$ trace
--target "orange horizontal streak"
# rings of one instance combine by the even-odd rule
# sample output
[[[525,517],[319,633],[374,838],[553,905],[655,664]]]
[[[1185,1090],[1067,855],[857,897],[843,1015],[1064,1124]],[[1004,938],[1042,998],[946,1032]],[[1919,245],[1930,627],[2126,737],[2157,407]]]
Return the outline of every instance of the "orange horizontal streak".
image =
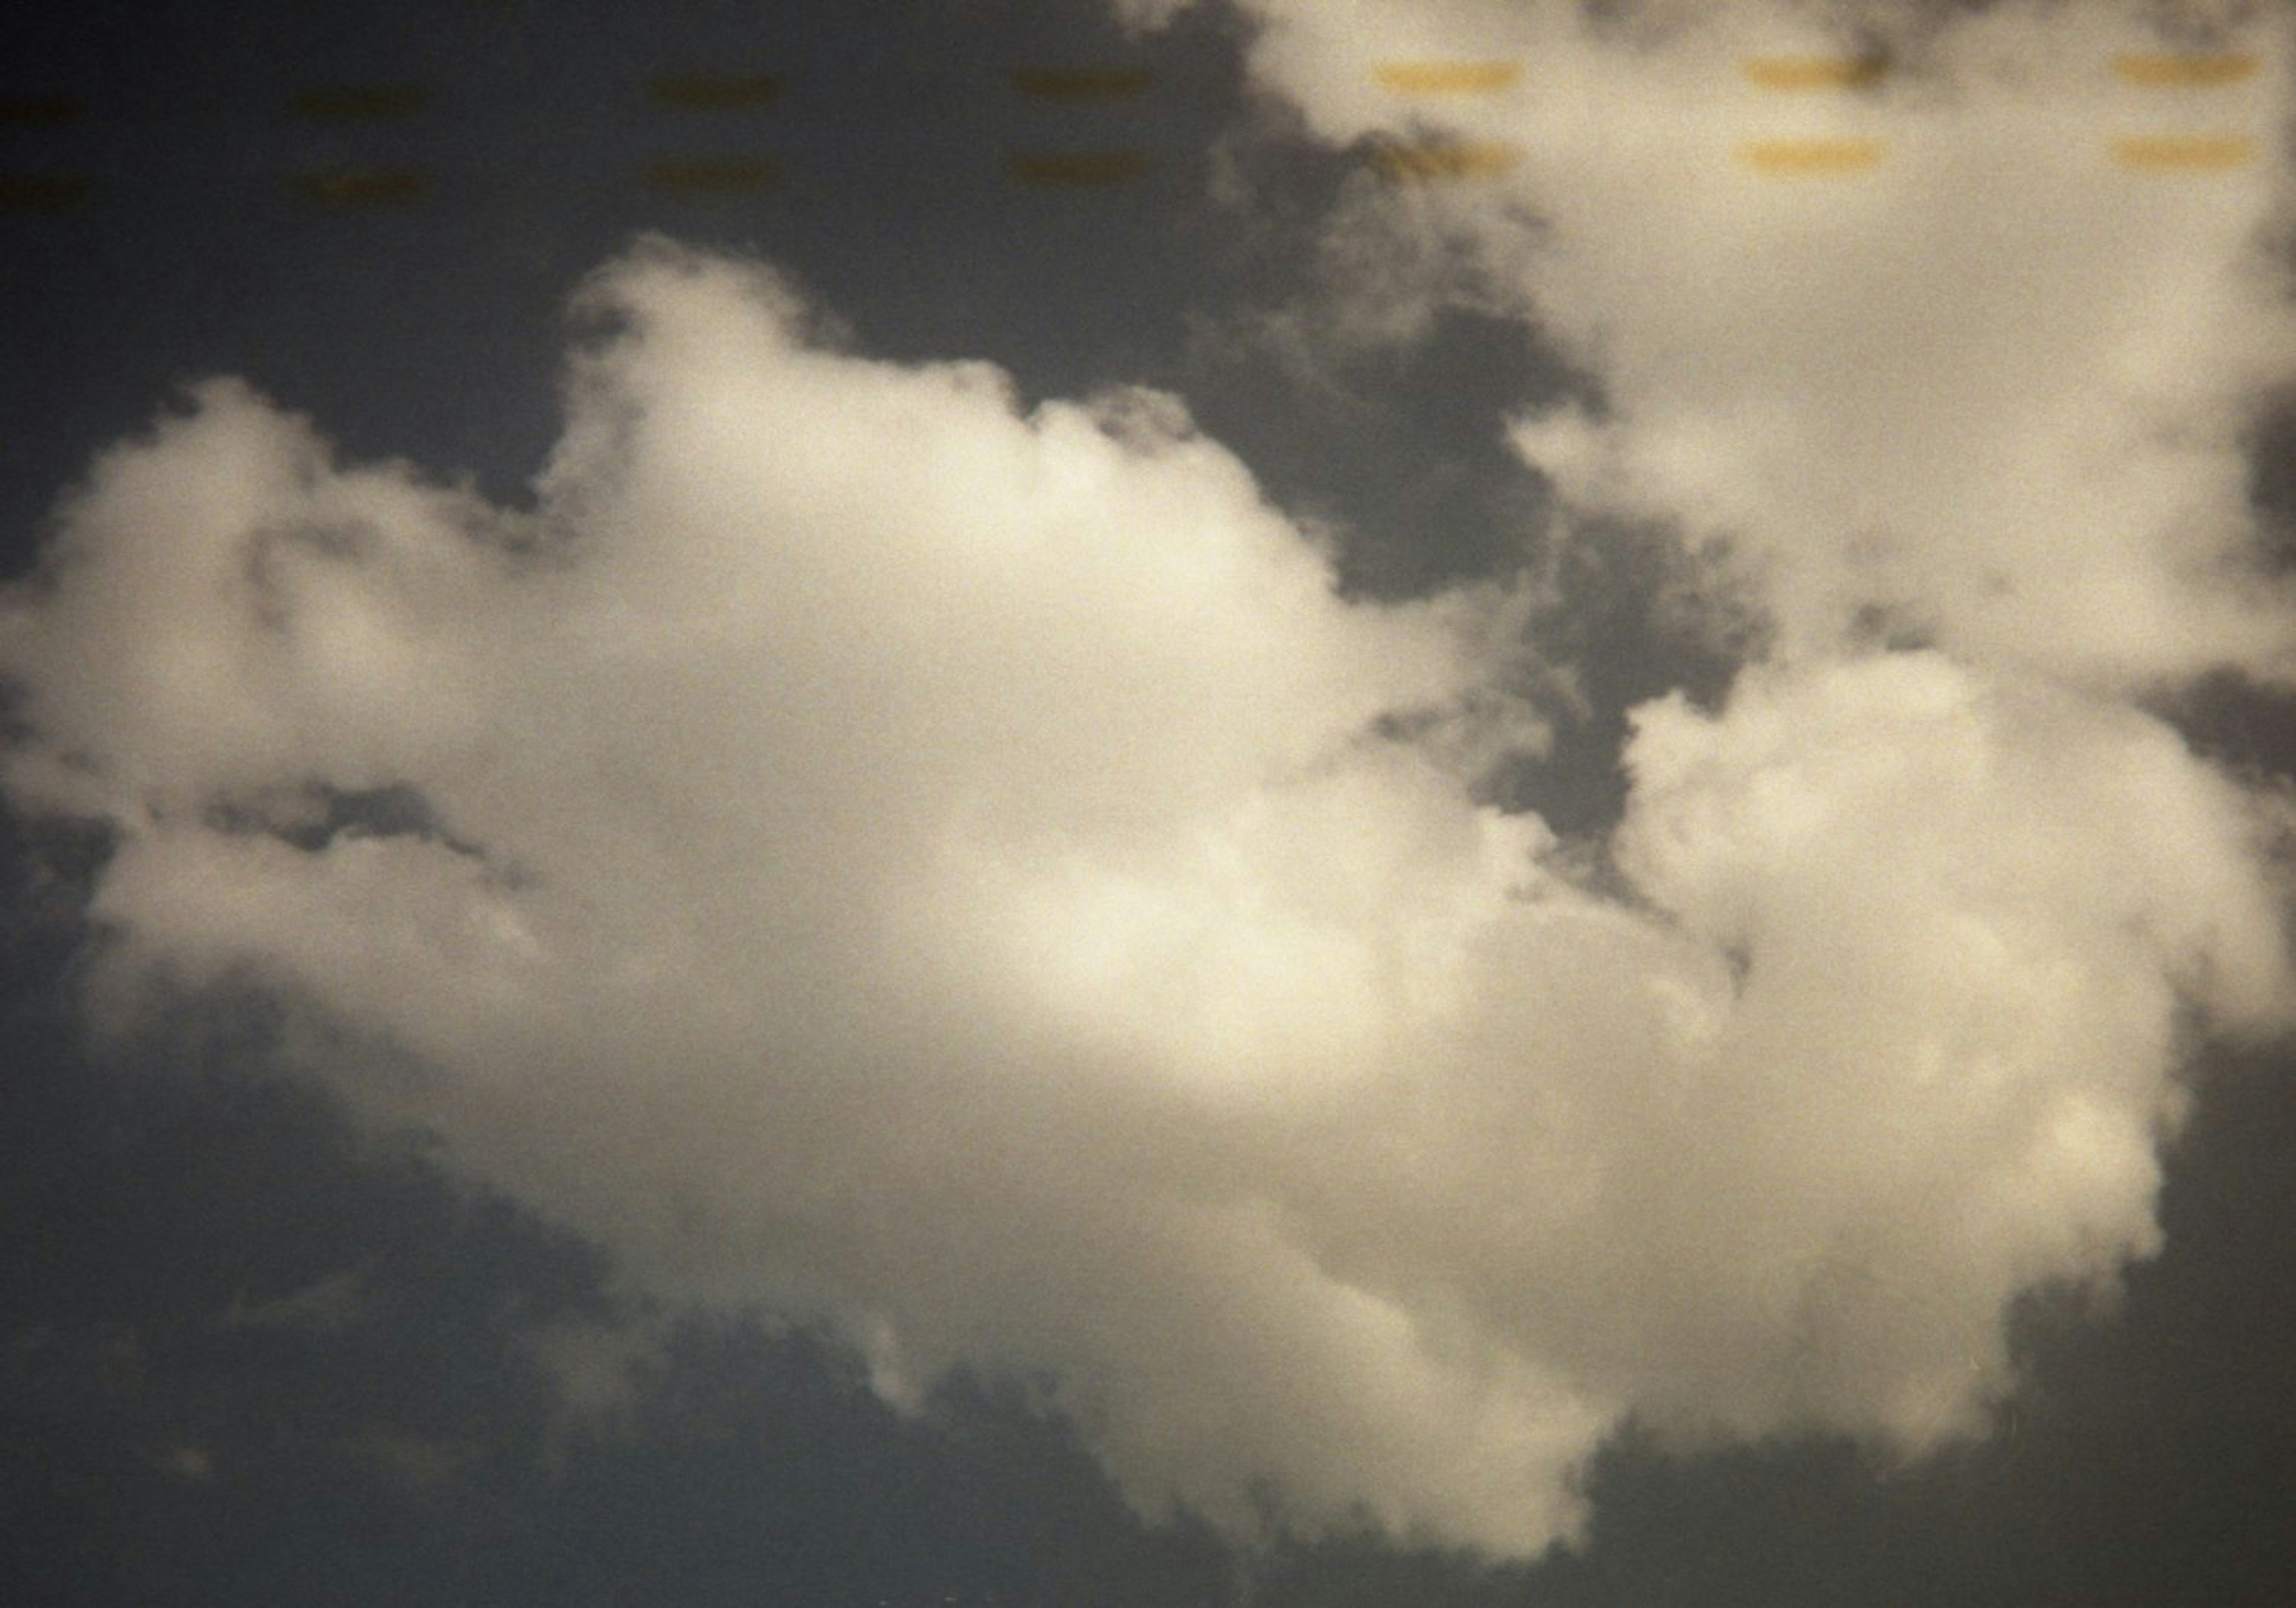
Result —
[[[1774,91],[1792,92],[1864,87],[1879,82],[1888,70],[1885,61],[1874,57],[1808,56],[1749,57],[1742,64],[1745,76],[1759,86]]]
[[[1374,69],[1378,79],[1389,88],[1411,94],[1485,94],[1500,92],[1513,86],[1521,78],[1521,67],[1518,61],[1403,61],[1382,63]]]
[[[94,191],[93,181],[81,175],[41,174],[0,173],[0,212],[61,212],[82,203]]]
[[[0,126],[21,127],[57,126],[76,119],[85,110],[83,102],[72,97],[46,94],[0,94]]]
[[[1408,146],[1392,145],[1375,150],[1373,159],[1389,178],[1403,180],[1428,180],[1491,175],[1510,169],[1521,157],[1519,147],[1497,143],[1464,143]]]
[[[2250,136],[2168,135],[2122,137],[2112,141],[2112,157],[2122,167],[2143,171],[2222,171],[2247,165],[2258,155],[2258,142]]]
[[[1871,169],[1879,165],[1883,154],[1883,142],[1872,139],[1782,139],[1744,143],[1736,149],[1739,161],[1760,173],[1776,175],[1811,175],[1844,174]]]
[[[1067,101],[1121,99],[1141,93],[1151,82],[1151,73],[1143,68],[1105,68],[1098,69],[1022,69],[1013,73],[1012,85],[1016,93],[1030,98]]]
[[[659,74],[647,80],[647,94],[656,103],[677,110],[716,110],[748,109],[767,104],[778,97],[783,85],[778,78],[764,75],[692,74]]]
[[[294,192],[304,200],[332,207],[408,205],[424,199],[430,189],[431,175],[420,167],[333,170],[297,175],[292,182]]]
[[[1013,177],[1023,184],[1040,188],[1069,188],[1119,185],[1138,179],[1148,170],[1148,158],[1137,151],[1061,153],[1015,153],[1009,158],[1008,168]]]
[[[2253,75],[2259,68],[2259,59],[2251,53],[2120,53],[2113,58],[2114,70],[2125,80],[2147,87],[2208,87],[2239,82]]]
[[[663,193],[688,197],[756,192],[775,186],[783,176],[780,165],[769,157],[678,159],[654,162],[646,168],[645,178],[650,187]]]
[[[301,118],[327,120],[364,120],[399,118],[414,115],[430,103],[430,90],[419,86],[398,85],[323,86],[300,93],[290,98],[288,110]]]

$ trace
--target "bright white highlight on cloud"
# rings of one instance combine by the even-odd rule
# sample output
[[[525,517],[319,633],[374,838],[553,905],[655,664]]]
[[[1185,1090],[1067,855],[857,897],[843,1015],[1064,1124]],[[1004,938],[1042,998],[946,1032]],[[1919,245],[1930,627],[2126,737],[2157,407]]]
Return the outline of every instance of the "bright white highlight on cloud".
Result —
[[[1713,204],[1718,256],[1666,301],[1666,200],[1642,271],[1620,243],[1634,208],[1565,197],[1522,284],[1613,384],[1613,419],[1524,429],[1573,499],[1712,519],[1765,558],[1784,647],[1710,713],[1671,698],[1637,712],[1617,855],[1631,899],[1583,886],[1538,820],[1477,806],[1460,755],[1540,734],[1500,702],[1523,610],[1499,587],[1398,606],[1341,600],[1321,553],[1168,398],[1141,392],[1021,413],[991,368],[881,364],[814,338],[798,298],[767,272],[652,244],[601,275],[562,442],[528,510],[500,510],[398,465],[340,465],[312,427],[229,382],[102,459],[62,511],[50,573],[0,612],[0,673],[20,693],[4,780],[18,804],[107,817],[122,837],[97,891],[102,1009],[132,1011],[149,980],[256,979],[297,1007],[304,1059],[378,1119],[434,1126],[463,1164],[611,1247],[638,1283],[832,1317],[865,1346],[897,1400],[959,1361],[1045,1376],[1134,1498],[1249,1524],[1260,1482],[1310,1522],[1365,1510],[1393,1529],[1529,1554],[1581,1522],[1573,1472],[1628,1413],[1685,1440],[1843,1428],[1917,1450],[1977,1428],[2007,1377],[2004,1305],[2044,1280],[2103,1280],[2157,1245],[2155,1141],[2180,1109],[2175,1062],[2192,1015],[2225,1032],[2281,1031],[2294,998],[2271,861],[2287,822],[2116,695],[2125,679],[2192,668],[2205,628],[2252,666],[2276,663],[2285,617],[2174,575],[2163,510],[2216,510],[2228,436],[2109,460],[2113,495],[2063,468],[2061,446],[2152,438],[2072,345],[2126,317],[2129,371],[2182,422],[2236,413],[2253,331],[2277,330],[2229,224],[2133,266],[2185,296],[2167,334],[2139,307],[1980,311],[2024,345],[1990,366],[1919,304],[1881,362],[1942,388],[1934,412],[1788,323],[1850,298],[1776,293],[1777,241]],[[1272,37],[1267,69],[1311,98],[1343,24],[1359,51],[1494,55],[1517,6],[1316,4]],[[2078,539],[2103,555],[1997,616],[1949,579],[1992,519],[2013,577]],[[1587,78],[1700,135],[1695,98],[1633,99],[1674,67],[1547,20]],[[1901,579],[1939,650],[1855,649],[1844,610],[1874,573]],[[1844,282],[1888,265],[1815,199],[1751,202],[1824,244]],[[1824,523],[1864,497],[1902,561],[1858,569]],[[1896,461],[1828,410],[1864,399],[1909,446]],[[327,796],[398,788],[358,820],[330,835]],[[2161,584],[2171,595],[2133,619],[2100,600]],[[2021,502],[1983,453],[2034,461]],[[1588,149],[1659,148],[1629,118]],[[1334,88],[1316,114],[1342,134],[1362,115]],[[1432,223],[1480,229],[1480,203],[1443,201]]]

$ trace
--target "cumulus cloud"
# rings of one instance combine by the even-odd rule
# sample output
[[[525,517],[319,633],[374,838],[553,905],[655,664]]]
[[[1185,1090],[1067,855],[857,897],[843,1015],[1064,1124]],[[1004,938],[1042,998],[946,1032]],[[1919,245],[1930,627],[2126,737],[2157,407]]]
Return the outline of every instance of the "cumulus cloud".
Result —
[[[1450,293],[1515,308],[1601,389],[1601,403],[1525,414],[1513,437],[1575,510],[1675,523],[1693,547],[1726,550],[1768,610],[1783,655],[1831,655],[1862,636],[1931,641],[1969,661],[2021,666],[2112,690],[2152,685],[2224,665],[2284,684],[2296,675],[2289,584],[2259,564],[2243,445],[2256,407],[2296,369],[2296,330],[2285,298],[2289,28],[2247,7],[2023,2],[1977,9],[1906,4],[1513,4],[1505,0],[1242,0],[1259,22],[1254,73],[1331,143],[1502,151],[1505,166],[1445,184],[1363,186],[1349,236],[1365,300],[1407,331],[1443,269]],[[1516,62],[1523,74],[1501,94],[1414,94],[1396,64]],[[2178,87],[2127,65],[2179,51],[2245,58],[2246,75]],[[1868,82],[1780,89],[1797,62],[1867,62]],[[2160,167],[2161,148],[2215,142],[2222,167]],[[1826,142],[1849,170],[1793,167],[1794,142]]]
[[[1263,1490],[1308,1524],[1364,1512],[1394,1530],[1529,1554],[1580,1524],[1575,1472],[1629,1415],[1685,1441],[1833,1429],[1921,1449],[1978,1428],[2009,1378],[2003,1308],[2043,1281],[2096,1281],[2157,1247],[2155,1142],[2178,1116],[2177,1059],[2191,1030],[2280,1032],[2293,996],[2275,869],[2286,812],[2208,767],[2123,694],[2222,651],[2270,669],[2284,624],[2218,530],[2188,576],[2158,525],[2217,484],[2220,423],[2276,324],[2234,227],[2188,196],[2173,249],[2131,233],[2119,288],[1967,294],[2015,351],[1983,361],[1925,300],[1905,310],[1902,353],[1857,321],[1859,274],[1944,296],[1809,196],[1660,194],[1644,224],[1599,187],[1683,167],[1679,141],[1715,134],[1694,93],[1701,26],[1594,33],[1558,9],[1269,4],[1259,68],[1341,140],[1389,116],[1360,86],[1363,53],[1487,55],[1553,45],[1566,85],[1541,120],[1619,104],[1494,198],[1414,198],[1411,226],[1482,240],[1494,279],[1588,355],[1610,411],[1521,431],[1578,507],[1645,507],[1748,549],[1780,642],[1714,709],[1671,698],[1636,712],[1613,877],[1586,877],[1536,818],[1477,804],[1476,766],[1541,731],[1496,691],[1516,679],[1522,595],[1494,585],[1400,604],[1341,598],[1326,555],[1170,397],[1136,391],[1022,411],[987,365],[892,366],[851,351],[770,271],[652,243],[593,283],[562,439],[526,508],[503,509],[400,465],[343,465],[312,425],[227,382],[103,457],[61,509],[47,567],[0,611],[0,668],[17,695],[4,785],[21,806],[106,818],[119,839],[94,894],[102,1010],[131,1013],[150,984],[259,984],[295,1012],[290,1053],[380,1120],[435,1128],[462,1163],[606,1245],[652,1289],[825,1316],[860,1343],[895,1400],[961,1362],[1042,1378],[1135,1499],[1250,1525]],[[1874,575],[1907,591],[1931,646],[1883,652],[1851,628]],[[2016,626],[1955,592],[1953,553],[2000,541]],[[1911,556],[1877,570],[1820,533],[1853,508]],[[2138,479],[2099,492],[2066,466],[2067,442]],[[2113,454],[2114,429],[2161,415],[2172,446]],[[2186,298],[2169,327],[2120,297],[2163,284]],[[2129,344],[2101,371],[2079,345],[2118,317]],[[2159,584],[2168,599],[2133,622],[2100,600]],[[2101,543],[2094,572],[2044,555],[2074,540]],[[2095,388],[2124,371],[2166,416]],[[1682,208],[1712,234],[1691,273]],[[1782,294],[1780,264],[1839,286]],[[1874,407],[1871,441],[1837,412]]]

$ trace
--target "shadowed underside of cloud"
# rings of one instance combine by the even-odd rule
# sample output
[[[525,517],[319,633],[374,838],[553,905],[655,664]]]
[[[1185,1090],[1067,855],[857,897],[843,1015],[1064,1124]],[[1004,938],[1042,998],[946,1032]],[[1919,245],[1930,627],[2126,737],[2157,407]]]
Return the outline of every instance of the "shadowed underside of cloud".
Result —
[[[2141,407],[2095,395],[2084,345],[2107,314],[1980,308],[2030,348],[1992,370],[1910,312],[1895,373],[1950,394],[1950,430],[1860,363],[1837,385],[1788,312],[1853,322],[1853,285],[1780,301],[1764,252],[1799,229],[1845,279],[1885,269],[1810,201],[1766,222],[1677,195],[1660,208],[1639,278],[1614,222],[1552,173],[1550,255],[1491,262],[1521,272],[1525,305],[1584,335],[1611,414],[1521,427],[1569,500],[1634,502],[1750,543],[1781,643],[1719,709],[1661,699],[1636,714],[1617,894],[1595,891],[1536,819],[1476,803],[1480,769],[1543,732],[1505,690],[1534,649],[1521,587],[1477,587],[1403,605],[1344,599],[1328,556],[1170,398],[1145,392],[1018,410],[996,371],[976,364],[898,367],[844,349],[770,271],[647,243],[600,275],[560,444],[528,508],[510,510],[393,465],[346,466],[309,425],[231,381],[114,450],[62,506],[48,565],[0,615],[0,672],[16,690],[5,785],[21,806],[111,821],[119,834],[91,910],[102,935],[92,1014],[132,1021],[154,990],[255,982],[294,1014],[287,1055],[379,1121],[436,1130],[462,1164],[615,1252],[634,1282],[825,1317],[868,1349],[879,1389],[896,1401],[963,1363],[1044,1380],[1128,1490],[1244,1526],[1267,1491],[1307,1523],[1362,1512],[1395,1529],[1527,1554],[1578,1526],[1577,1472],[1625,1418],[1685,1440],[1846,1429],[1918,1450],[1978,1426],[2010,1384],[2000,1327],[2018,1293],[2053,1281],[2108,1283],[2157,1245],[2155,1141],[2177,1119],[2177,1058],[2196,1020],[2218,1032],[2286,1026],[2290,980],[2276,860],[2287,812],[2199,762],[2122,695],[2229,620],[2224,660],[2276,673],[2285,612],[2251,590],[2222,590],[2244,535],[2199,419],[2236,421],[2251,355],[2279,315],[2229,264],[2244,237],[2195,225],[2174,247],[2188,293],[2168,331],[2130,326],[2146,391],[2183,424],[2148,435]],[[1570,48],[1588,86],[1634,98],[1669,59],[1564,24],[1516,37],[1503,7],[1357,4],[1349,49]],[[1822,538],[1869,478],[1932,648],[1882,651],[1848,622],[1866,600]],[[2169,588],[2136,622],[2095,600],[2012,585],[1982,608],[1948,586],[1955,556],[1993,532],[2005,563],[2046,568],[2051,543],[2086,544],[2115,589]],[[1337,136],[1370,125],[1316,77],[1325,25],[1282,5],[1262,68]],[[2188,586],[2164,569],[2162,522],[2191,503],[2217,519],[2213,564]],[[1510,208],[1436,202],[1413,226],[1495,240]],[[1716,260],[1688,273],[1664,208],[1708,206]],[[1901,449],[1842,433],[1853,402],[1890,414]],[[2071,468],[2099,452],[2146,494],[2097,493]],[[1740,380],[1778,402],[1755,436],[1735,437]]]

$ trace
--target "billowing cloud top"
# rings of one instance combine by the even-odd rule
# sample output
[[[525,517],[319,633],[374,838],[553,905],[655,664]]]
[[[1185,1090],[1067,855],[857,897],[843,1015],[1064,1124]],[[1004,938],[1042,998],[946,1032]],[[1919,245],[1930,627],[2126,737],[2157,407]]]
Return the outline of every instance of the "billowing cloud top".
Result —
[[[1561,200],[1521,285],[1599,364],[1610,416],[1526,423],[1523,439],[1580,505],[1644,504],[1760,552],[1782,641],[1716,711],[1667,698],[1636,714],[1617,894],[1587,886],[1538,820],[1475,803],[1473,756],[1540,734],[1506,699],[1524,609],[1505,586],[1391,606],[1339,597],[1324,555],[1167,396],[1134,392],[1021,412],[992,368],[890,366],[839,348],[770,272],[648,243],[593,283],[562,443],[521,510],[390,466],[342,466],[310,426],[229,382],[102,458],[62,509],[48,568],[0,613],[0,669],[18,694],[4,783],[19,804],[107,818],[120,838],[96,891],[102,1011],[131,1013],[149,988],[254,980],[293,1009],[291,1054],[379,1119],[434,1127],[464,1165],[602,1241],[652,1288],[826,1315],[864,1343],[896,1399],[961,1361],[1043,1377],[1134,1497],[1249,1523],[1263,1487],[1308,1522],[1363,1510],[1394,1528],[1527,1553],[1578,1524],[1573,1471],[1627,1415],[1685,1438],[1842,1428],[1918,1449],[1976,1426],[2007,1379],[2003,1307],[2044,1280],[2101,1280],[2158,1244],[2152,1204],[2187,1016],[2234,1032],[2284,1028],[2292,986],[2269,858],[2285,822],[2116,691],[2201,662],[2202,632],[2268,667],[2286,625],[2268,600],[2219,585],[2241,536],[2221,485],[2257,332],[2278,330],[2226,201],[2181,201],[2175,240],[2129,234],[2119,286],[1972,290],[1978,327],[2019,344],[1987,359],[1937,304],[1984,253],[1956,238],[1926,278],[1816,200],[1746,195],[1660,194],[1639,247],[1630,206]],[[1571,147],[1609,178],[1711,127],[1671,58],[1506,7],[1317,4],[1269,33],[1263,62],[1343,136],[1370,118],[1318,84],[1341,36],[1396,53],[1553,47],[1629,107]],[[1901,583],[1935,648],[1860,649],[1842,613],[1877,575]],[[1899,354],[1851,303],[1874,276],[1906,292]],[[1964,588],[1956,564],[1988,542],[2013,584]],[[2044,245],[2079,231],[2020,203],[2006,213]],[[1481,203],[1438,202],[1431,226],[1483,229]],[[1886,192],[1918,219],[1936,172]],[[2170,524],[2223,561],[2180,567]]]

